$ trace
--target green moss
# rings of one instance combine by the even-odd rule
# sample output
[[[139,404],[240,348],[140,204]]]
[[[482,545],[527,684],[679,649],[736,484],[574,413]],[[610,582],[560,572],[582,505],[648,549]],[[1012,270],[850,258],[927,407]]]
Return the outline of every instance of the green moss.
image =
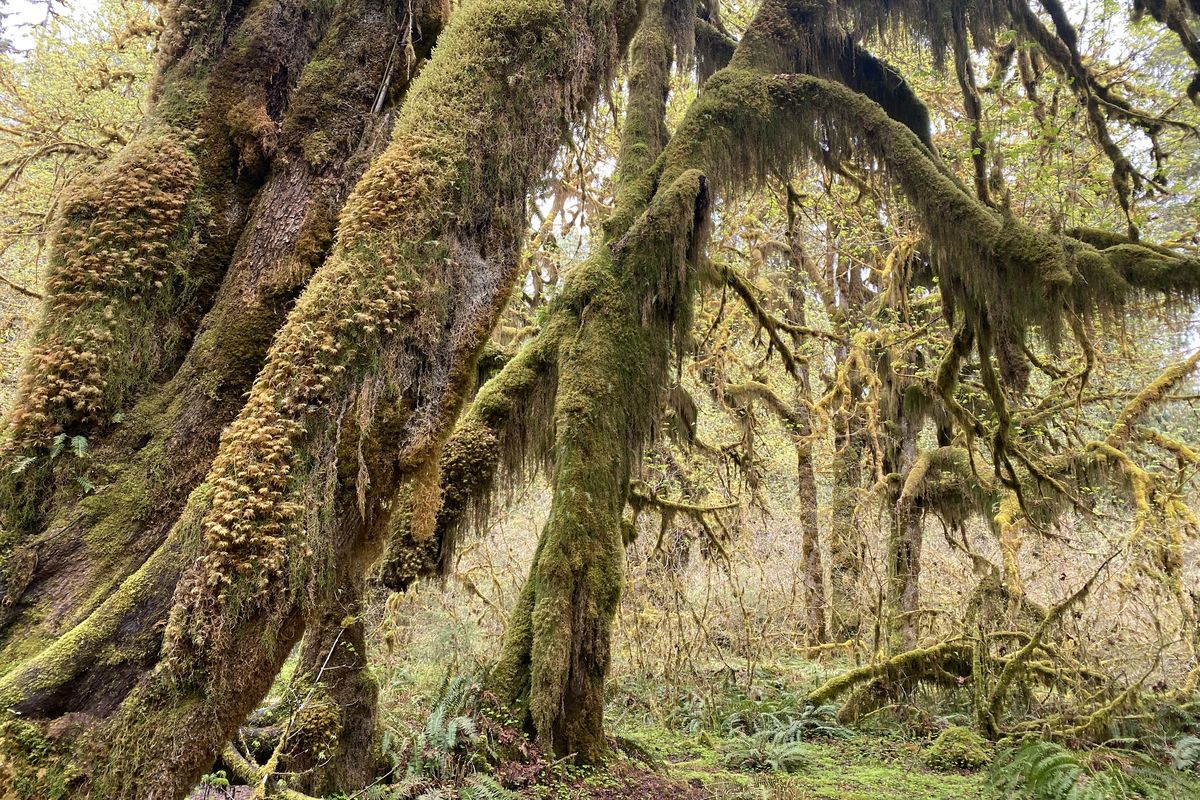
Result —
[[[8,452],[22,455],[41,454],[56,434],[107,421],[156,362],[162,347],[161,332],[152,320],[170,303],[170,293],[177,287],[192,230],[187,210],[198,176],[196,165],[178,133],[161,129],[137,139],[98,175],[74,187],[66,200],[53,246],[46,311],[21,382],[20,396],[10,420],[12,438]]]
[[[101,658],[113,659],[112,647],[120,648],[123,641],[117,634],[123,623],[159,595],[164,581],[170,584],[197,547],[200,530],[199,520],[194,512],[185,514],[173,528],[169,540],[95,610],[89,616],[30,657],[19,661],[19,665],[0,680],[0,707],[18,710],[27,699],[58,689]],[[211,497],[212,487],[202,483],[192,493],[191,500],[203,502]],[[152,630],[145,635],[157,635]],[[132,644],[130,649],[139,652]]]
[[[992,752],[990,743],[977,733],[969,728],[960,726],[952,726],[942,731],[926,752],[924,759],[926,765],[932,769],[941,772],[956,770],[978,770],[986,766],[991,762]]]
[[[718,748],[706,746],[673,731],[655,729],[648,734],[636,737],[639,744],[662,756],[666,775],[703,788],[713,797],[748,797],[767,796],[784,800],[959,800],[988,797],[983,777],[970,774],[930,772],[922,762],[920,748],[914,743],[862,735],[833,745],[814,742],[806,744],[810,763],[808,769],[791,775],[769,775],[732,771],[725,766]]]
[[[71,796],[71,786],[80,773],[71,766],[70,758],[65,757],[61,747],[50,739],[35,725],[19,719],[7,718],[0,721],[0,784],[5,790],[4,797],[19,800],[60,800]]]

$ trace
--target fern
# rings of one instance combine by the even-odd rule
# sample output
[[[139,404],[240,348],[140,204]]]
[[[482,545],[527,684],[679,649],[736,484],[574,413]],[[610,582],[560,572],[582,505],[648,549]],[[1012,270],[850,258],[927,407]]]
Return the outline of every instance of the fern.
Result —
[[[442,739],[443,750],[450,752],[461,749],[473,743],[476,737],[477,728],[473,719],[465,716],[457,716],[447,722]]]
[[[455,782],[462,779],[469,768],[474,746],[478,739],[478,730],[475,720],[466,713],[478,690],[478,682],[469,676],[460,675],[450,681],[427,718],[423,728],[413,744],[412,755],[407,764],[406,772],[409,777],[426,779],[437,782]]]
[[[740,735],[724,746],[726,766],[736,770],[758,772],[795,773],[809,768],[813,764],[805,746],[799,742],[776,742],[768,735],[749,736]]]
[[[472,777],[471,781],[460,792],[460,800],[510,800],[516,797],[514,793],[505,788],[490,776],[481,774]]]
[[[1172,765],[1179,771],[1195,770],[1200,763],[1200,737],[1192,735],[1186,735],[1177,740],[1171,750]]]
[[[753,735],[768,734],[778,743],[791,742],[815,738],[848,739],[853,737],[853,732],[839,723],[837,707],[833,705],[807,706],[797,713],[795,707],[785,707],[749,701],[725,718],[725,728],[729,734]]]
[[[1137,798],[1179,798],[1191,795],[1170,774],[1145,755],[1123,750],[1103,748],[1080,755],[1052,742],[1033,741],[1002,753],[993,766],[990,783],[1002,796],[1030,800],[1133,800]],[[1194,745],[1180,741],[1186,750]]]
[[[434,787],[426,790],[415,799],[418,800],[454,800],[454,794],[449,790],[439,787]]]
[[[1077,758],[1064,748],[1051,742],[1033,741],[1001,754],[992,770],[992,783],[995,788],[1009,792],[1011,796],[1033,798],[1037,800],[1066,800],[1077,785],[1084,770]]]

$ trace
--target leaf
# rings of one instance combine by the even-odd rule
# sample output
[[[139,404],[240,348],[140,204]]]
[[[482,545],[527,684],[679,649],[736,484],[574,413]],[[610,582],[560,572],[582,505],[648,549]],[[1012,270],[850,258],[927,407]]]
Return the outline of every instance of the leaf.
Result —
[[[27,456],[17,460],[11,471],[12,474],[20,474],[33,463],[37,460],[35,456]]]

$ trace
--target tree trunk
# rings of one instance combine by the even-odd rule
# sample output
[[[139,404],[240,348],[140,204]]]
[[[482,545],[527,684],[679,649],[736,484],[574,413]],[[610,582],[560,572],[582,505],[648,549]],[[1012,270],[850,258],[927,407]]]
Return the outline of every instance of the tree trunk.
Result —
[[[372,115],[391,43],[374,38],[375,31],[388,28],[388,13],[381,2],[345,5],[313,59],[319,67],[303,74],[282,125],[282,141],[273,170],[260,191],[213,306],[201,324],[191,350],[173,378],[151,390],[95,449],[87,464],[96,493],[79,499],[77,491],[61,490],[50,522],[20,547],[37,566],[28,574],[23,591],[14,585],[2,595],[12,623],[0,636],[0,669],[13,668],[21,658],[82,621],[163,543],[189,492],[205,477],[217,448],[220,432],[234,417],[292,300],[323,258],[332,238],[336,215],[356,177],[385,142],[390,114]],[[314,128],[338,134],[320,154],[305,148]],[[421,22],[429,38],[420,43],[419,56],[429,51],[439,17],[426,15]],[[364,64],[375,76],[368,80],[355,69]],[[151,641],[138,657],[147,657],[157,645]],[[162,616],[170,596],[158,599]],[[408,79],[389,87],[401,93]]]
[[[334,253],[318,267],[343,195],[337,185],[370,157],[370,134],[303,116],[357,96],[339,94],[338,81],[356,78],[374,83],[367,112],[387,107],[393,86],[407,81],[411,39],[375,35],[340,45],[330,39],[365,17],[348,5],[333,24],[321,9],[276,21],[282,3],[234,4],[231,19],[271,18],[267,31],[289,41],[283,52],[302,61],[286,70],[290,86],[313,46],[329,44],[328,57],[310,59],[298,83],[314,87],[313,105],[291,102],[301,158],[280,159],[275,176],[298,161],[330,201],[313,202],[289,248],[297,254],[294,273],[271,255],[245,258],[227,272],[220,297],[188,359],[241,362],[179,382],[174,391],[194,390],[236,404],[263,347],[275,337],[247,401],[212,453],[163,436],[163,459],[196,459],[171,493],[175,505],[148,513],[143,560],[115,569],[107,587],[38,646],[14,649],[0,695],[23,719],[8,722],[6,743],[23,753],[27,797],[69,777],[75,793],[111,797],[181,797],[264,693],[310,617],[317,630],[331,619],[341,576],[360,574],[377,550],[397,485],[434,455],[457,408],[470,366],[512,284],[527,192],[548,166],[566,125],[591,104],[634,19],[632,3],[531,1],[520,6],[477,0],[458,10],[433,63],[421,72],[398,117],[392,142],[361,179],[341,216]],[[164,49],[186,63],[214,41],[246,45],[247,35],[200,37],[195,8],[172,8]],[[268,129],[255,105],[238,102],[238,120],[253,119],[257,144],[233,130],[238,175],[263,170]],[[283,204],[289,186],[305,196],[305,180],[279,178],[280,201],[257,207],[294,212],[296,197]],[[373,76],[361,43],[382,39],[389,55]],[[187,425],[196,409],[167,393],[161,403]],[[177,102],[167,70],[159,78],[159,105]],[[264,210],[259,232],[269,239],[285,227]],[[33,767],[31,748],[55,754],[54,767]],[[221,422],[215,413],[195,426],[213,440]],[[230,347],[224,324],[250,335]],[[266,59],[270,55],[249,36],[249,52]],[[287,292],[307,286],[289,313]],[[128,516],[112,519],[124,536],[131,527]],[[358,164],[341,168],[337,163],[357,151]],[[118,670],[100,669],[116,651]],[[24,625],[12,625],[8,635],[16,642]],[[224,382],[198,387],[210,375]]]
[[[834,451],[831,481],[830,522],[828,548],[830,559],[830,585],[829,589],[830,633],[835,641],[857,640],[861,636],[862,614],[862,592],[861,579],[865,555],[865,546],[857,519],[857,506],[861,479],[860,456],[860,436],[850,428],[854,418],[848,414],[839,414],[834,417]]]
[[[813,428],[811,411],[807,404],[812,396],[811,378],[808,359],[800,359],[798,363],[797,385],[795,406],[800,425],[791,433],[796,443],[797,463],[797,496],[801,525],[801,549],[807,638],[810,645],[822,644],[828,641],[827,614],[828,610],[824,584],[824,567],[821,555],[816,472],[812,451]],[[791,321],[800,327],[807,324],[805,287],[809,284],[810,267],[804,263],[809,257],[804,246],[795,215],[797,199],[788,185],[788,229]]]
[[[243,168],[254,147],[242,151],[234,141],[233,108],[261,105],[269,140],[290,97],[319,25],[298,3],[256,3],[236,14],[197,6],[186,37],[176,21],[182,10],[171,7],[146,130],[100,172],[68,192],[54,242],[45,310],[9,424],[11,436],[4,455],[19,468],[2,470],[4,533],[0,540],[0,623],[21,615],[19,636],[5,636],[5,666],[11,666],[13,639],[39,646],[84,614],[104,596],[105,584],[122,579],[161,541],[138,542],[139,497],[154,489],[160,474],[169,485],[160,497],[176,509],[196,480],[189,466],[159,456],[182,390],[201,376],[170,384],[171,373],[195,336],[245,224],[263,175]],[[86,459],[52,441],[81,436],[92,456]],[[134,413],[129,408],[139,394],[166,380],[169,385]],[[86,498],[76,477],[100,487],[116,482],[121,489]],[[180,451],[203,462],[208,441]],[[127,474],[128,465],[143,461],[140,470],[152,477]],[[117,529],[111,541],[102,520],[111,516]],[[190,36],[194,53],[180,42]],[[238,378],[247,386],[253,374]]]
[[[674,298],[688,297],[680,282],[689,274],[679,242],[689,242],[703,202],[703,186],[698,180],[687,183],[641,217],[650,199],[644,177],[665,143],[664,119],[673,52],[660,3],[650,7],[633,45],[628,112],[617,167],[618,191],[616,210],[606,225],[604,246],[569,278],[551,324],[557,346],[554,421],[553,498],[551,512],[490,679],[500,694],[525,710],[527,725],[546,750],[591,764],[607,752],[603,729],[604,679],[608,669],[610,632],[624,580],[624,550],[621,521],[637,447],[653,421],[678,311]],[[665,267],[671,278],[659,278]]]

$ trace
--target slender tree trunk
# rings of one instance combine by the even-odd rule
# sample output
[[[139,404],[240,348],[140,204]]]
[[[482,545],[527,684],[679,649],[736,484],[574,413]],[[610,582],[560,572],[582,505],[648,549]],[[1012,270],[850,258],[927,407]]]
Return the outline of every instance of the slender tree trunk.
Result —
[[[664,203],[658,217],[629,224],[650,201],[642,178],[665,143],[664,119],[673,48],[667,33],[662,5],[654,2],[633,44],[628,111],[617,169],[618,182],[617,209],[606,226],[606,245],[573,275],[556,310],[557,369],[554,412],[553,501],[549,517],[490,680],[501,694],[525,709],[527,723],[543,746],[559,755],[573,755],[585,763],[600,760],[607,750],[603,729],[604,678],[608,670],[610,631],[624,581],[624,550],[621,521],[634,459],[630,443],[642,441],[654,419],[660,372],[665,369],[677,310],[674,300],[688,271],[676,242],[690,240],[703,190],[700,182],[689,183]],[[661,288],[650,317],[642,317],[644,291],[653,285]],[[668,266],[671,282],[661,286],[658,272]]]
[[[861,634],[863,608],[861,579],[865,556],[865,546],[857,517],[857,508],[861,478],[860,457],[860,436],[850,427],[854,418],[847,414],[839,414],[834,417],[834,450],[831,479],[830,523],[828,547],[830,559],[830,588],[829,593],[830,633],[835,641],[857,640]]]
[[[919,642],[920,580],[923,534],[922,513],[913,503],[899,500],[900,489],[904,481],[899,481],[889,496],[891,503],[891,529],[888,536],[887,559],[887,582],[885,606],[888,651],[894,653],[914,649]],[[917,439],[920,426],[910,419],[901,419],[897,425],[899,442],[898,469],[894,470],[898,475],[906,475],[917,459]]]
[[[801,557],[803,561],[803,577],[807,639],[810,644],[821,644],[828,641],[826,622],[827,607],[824,588],[824,572],[819,543],[820,539],[815,471],[810,445],[797,447],[797,500],[801,521]]]
[[[821,555],[816,471],[812,450],[813,426],[809,406],[812,396],[810,371],[807,358],[798,363],[796,410],[800,423],[792,434],[796,442],[797,462],[797,496],[801,525],[801,545],[807,636],[810,645],[828,642],[827,614],[828,610],[824,584],[824,567]],[[796,220],[796,197],[788,186],[788,242],[790,249],[790,279],[791,321],[798,326],[807,325],[804,287],[808,285],[810,269],[804,262],[809,258]]]

